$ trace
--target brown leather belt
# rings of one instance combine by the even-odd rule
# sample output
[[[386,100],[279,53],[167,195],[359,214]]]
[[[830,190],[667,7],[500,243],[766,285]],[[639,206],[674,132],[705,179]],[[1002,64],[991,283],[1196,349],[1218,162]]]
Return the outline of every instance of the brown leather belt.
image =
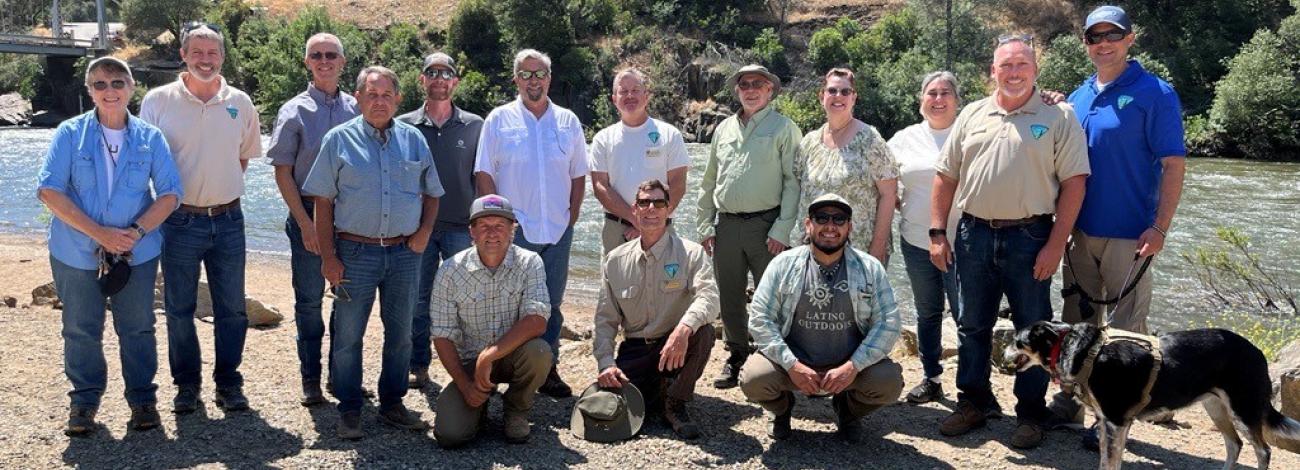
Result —
[[[335,235],[340,239],[359,243],[382,246],[382,247],[393,246],[406,242],[409,237],[405,235],[385,238],[371,238],[344,232],[339,232]]]
[[[1019,219],[985,219],[974,216],[968,213],[964,215],[975,221],[982,223],[994,229],[1016,227],[1041,222],[1053,222],[1053,214],[1042,214]]]
[[[631,222],[627,220],[617,216],[611,213],[604,213],[604,217],[608,220],[619,223],[627,227],[632,227],[634,226]]]
[[[779,206],[769,209],[755,212],[739,213],[731,213],[723,212],[719,215],[744,219],[749,219],[766,215],[770,213],[781,211]]]
[[[196,206],[181,204],[178,210],[191,214],[204,215],[211,217],[222,214],[232,209],[239,208],[241,199],[238,198],[228,203],[211,206]]]

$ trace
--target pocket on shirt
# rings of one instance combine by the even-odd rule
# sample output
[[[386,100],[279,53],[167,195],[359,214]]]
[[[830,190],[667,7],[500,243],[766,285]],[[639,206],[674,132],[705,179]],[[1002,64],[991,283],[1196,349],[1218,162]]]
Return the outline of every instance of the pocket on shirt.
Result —
[[[88,192],[94,188],[96,182],[95,167],[93,162],[89,157],[81,156],[73,161],[71,175],[73,184],[78,191],[83,191]]]
[[[523,128],[507,128],[499,130],[499,141],[501,149],[505,155],[507,162],[523,161],[528,154],[527,143],[527,129]]]
[[[396,178],[400,190],[407,193],[420,193],[420,184],[425,162],[417,161],[402,161],[399,165],[399,173]]]
[[[568,144],[573,131],[572,126],[559,126],[549,132],[544,132],[542,136],[544,148],[547,153],[546,157],[551,160],[568,160],[568,156],[569,148]]]
[[[127,188],[135,190],[142,190],[148,188],[148,184],[150,169],[148,162],[142,161],[128,161],[125,170],[124,183]]]

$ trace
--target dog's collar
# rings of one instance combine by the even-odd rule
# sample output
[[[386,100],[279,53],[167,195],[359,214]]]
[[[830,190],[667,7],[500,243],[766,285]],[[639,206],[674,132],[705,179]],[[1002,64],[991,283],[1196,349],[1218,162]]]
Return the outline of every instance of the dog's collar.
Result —
[[[1048,368],[1052,375],[1052,377],[1059,385],[1061,372],[1057,368],[1062,351],[1064,340],[1069,332],[1067,332],[1060,334],[1053,344],[1051,351],[1048,358]]]

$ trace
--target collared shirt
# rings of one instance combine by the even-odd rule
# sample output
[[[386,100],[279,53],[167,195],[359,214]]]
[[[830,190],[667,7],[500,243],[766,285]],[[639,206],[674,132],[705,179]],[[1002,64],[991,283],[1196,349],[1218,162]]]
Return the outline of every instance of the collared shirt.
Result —
[[[1019,219],[1039,215],[1055,213],[1060,182],[1075,176],[1090,174],[1083,132],[1075,117],[1073,108],[1067,104],[1047,105],[1038,100],[1036,87],[1030,100],[1018,109],[1007,113],[998,106],[994,97],[988,97],[967,106],[961,111],[936,165],[936,172],[959,181],[953,205],[962,211],[983,219]]]
[[[241,161],[259,157],[262,152],[259,116],[250,98],[242,91],[227,85],[224,77],[218,77],[222,84],[216,95],[207,102],[201,101],[186,88],[183,80],[189,73],[182,73],[176,81],[150,90],[140,104],[140,118],[160,129],[167,141],[185,189],[183,204],[203,207],[226,204],[242,196],[244,189],[244,172]]]
[[[782,252],[771,261],[756,289],[749,310],[749,331],[759,352],[788,370],[798,361],[785,339],[789,335],[795,317],[794,312],[805,288],[806,271],[811,253],[809,246],[804,245]],[[854,249],[845,250],[844,266],[840,269],[847,269],[849,292],[853,307],[853,321],[865,338],[849,358],[859,372],[886,357],[893,347],[900,333],[900,320],[892,288],[879,261],[864,252]]]
[[[422,107],[398,117],[398,120],[415,126],[423,135],[432,153],[434,162],[446,193],[440,200],[436,230],[464,229],[468,226],[469,208],[476,196],[476,188],[473,175],[479,138],[483,124],[483,118],[454,106],[450,118],[440,127],[430,120]]]
[[[101,135],[103,129],[92,110],[60,124],[55,133],[38,177],[38,189],[51,189],[64,194],[86,215],[98,224],[106,227],[127,228],[155,201],[154,196],[175,195],[179,201],[183,194],[181,182],[166,141],[158,129],[137,118],[128,117],[124,143],[120,148],[111,190],[105,169],[109,156],[104,154]],[[93,270],[98,268],[98,259],[95,254],[98,244],[91,238],[55,216],[52,221],[48,237],[49,252],[61,262],[78,269]],[[160,255],[163,240],[160,230],[152,230],[134,244],[131,263],[137,266]]]
[[[538,119],[519,98],[512,102],[496,108],[486,117],[478,145],[475,172],[483,172],[493,177],[498,193],[511,201],[526,240],[535,244],[549,244],[558,242],[568,228],[570,216],[571,180],[586,176],[588,172],[586,144],[581,123],[572,112],[549,101],[546,112]]]
[[[780,214],[767,235],[789,247],[791,231],[797,221],[800,192],[799,182],[794,170],[802,132],[790,119],[778,113],[769,105],[749,118],[748,122],[742,125],[738,115],[730,116],[717,126],[710,145],[704,174],[702,178],[702,193],[699,199],[698,229],[702,239],[713,236],[717,213],[748,213],[780,208]]]
[[[332,97],[309,82],[307,89],[284,103],[279,110],[267,153],[271,166],[293,166],[293,177],[300,191],[319,152],[323,137],[330,129],[359,115],[356,98],[340,90]]]
[[[453,342],[462,361],[474,360],[481,350],[490,345],[506,334],[515,324],[527,315],[535,315],[545,320],[550,316],[549,298],[545,282],[545,271],[540,255],[511,244],[503,263],[494,269],[484,267],[476,248],[464,250],[443,262],[436,275],[430,301],[431,333],[432,338],[444,338]]]
[[[719,312],[719,300],[711,263],[699,244],[683,239],[669,231],[647,251],[641,248],[639,239],[630,241],[610,251],[602,264],[603,284],[594,320],[594,352],[600,371],[615,364],[615,336],[621,326],[625,338],[657,339],[667,336],[680,324],[688,326],[693,332],[701,326],[715,321]]]
[[[889,139],[888,145],[900,165],[899,188],[901,195],[899,213],[899,230],[904,241],[914,246],[928,250],[931,202],[936,164],[943,146],[951,132],[953,126],[940,130],[933,129],[924,121],[902,129]],[[950,240],[954,239],[960,211],[950,211],[947,226]]]
[[[1102,88],[1098,86],[1095,74],[1069,96],[1069,100],[1075,107],[1087,138],[1088,155],[1092,173],[1087,182],[1087,196],[1082,205],[1076,227],[1089,236],[1136,239],[1155,222],[1163,170],[1160,160],[1166,157],[1182,157],[1186,155],[1180,100],[1172,86],[1147,71],[1135,60],[1129,60],[1126,70],[1116,79]]]
[[[630,127],[620,121],[600,131],[594,136],[589,149],[591,171],[607,173],[613,190],[629,205],[634,204],[639,185],[650,179],[657,179],[667,185],[669,171],[690,166],[690,159],[683,137],[678,129],[660,120],[650,118],[640,126]]]
[[[422,216],[423,196],[439,198],[444,192],[427,145],[418,130],[403,122],[391,120],[389,127],[382,132],[369,124],[361,115],[327,132],[323,140],[320,152],[303,188],[304,195],[334,199],[334,225],[338,231],[373,238],[383,238],[410,235],[419,228]]]

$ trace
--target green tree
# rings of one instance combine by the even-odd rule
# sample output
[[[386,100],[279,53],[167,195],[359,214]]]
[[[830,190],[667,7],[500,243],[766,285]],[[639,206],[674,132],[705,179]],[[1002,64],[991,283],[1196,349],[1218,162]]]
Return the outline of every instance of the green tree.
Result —
[[[791,73],[790,67],[785,54],[785,49],[776,30],[770,27],[764,29],[756,39],[751,51],[757,56],[759,61],[773,73],[787,81],[790,77]]]
[[[399,109],[403,111],[417,108],[424,99],[424,92],[419,83],[423,56],[431,51],[427,50],[428,45],[421,40],[420,31],[416,26],[407,24],[399,24],[388,27],[384,41],[377,47],[375,62],[391,69],[399,75],[400,89],[403,99]]]
[[[1300,157],[1300,13],[1284,20],[1276,32],[1262,30],[1226,65],[1230,71],[1216,86],[1216,95],[1209,113],[1211,125],[1229,145],[1228,150],[1239,156],[1256,159],[1279,159],[1294,160]]]
[[[136,40],[150,40],[165,31],[172,33],[173,37],[179,40],[183,23],[203,17],[203,11],[212,3],[207,0],[170,0],[161,2],[153,0],[122,0],[121,9],[121,18],[127,29],[127,35]]]
[[[39,56],[27,54],[0,54],[0,94],[5,94],[16,92],[28,100],[34,98],[39,83],[44,77],[41,62]]]
[[[458,4],[448,27],[447,36],[449,49],[467,59],[463,63],[489,78],[497,76],[507,69],[503,66],[507,54],[500,24],[492,6],[487,0],[466,0]]]

